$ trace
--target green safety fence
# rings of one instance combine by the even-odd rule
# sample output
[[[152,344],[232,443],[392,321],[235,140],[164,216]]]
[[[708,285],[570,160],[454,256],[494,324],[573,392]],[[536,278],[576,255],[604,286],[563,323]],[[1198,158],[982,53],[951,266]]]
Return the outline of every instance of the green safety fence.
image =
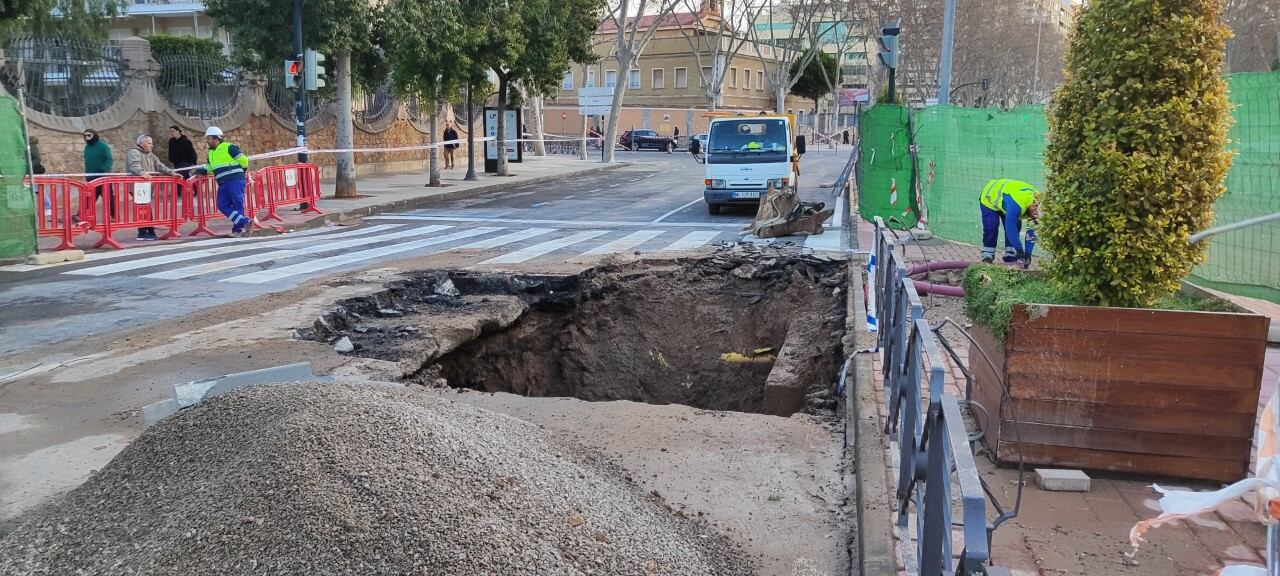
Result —
[[[36,249],[34,202],[33,194],[23,181],[28,172],[26,146],[22,119],[16,101],[0,93],[0,259],[19,258],[34,253]]]
[[[1043,188],[1046,179],[1042,156],[1048,135],[1044,108],[1033,105],[1007,111],[936,106],[909,113],[896,106],[878,106],[866,110],[862,122],[861,186],[866,187],[860,206],[863,219],[901,217],[903,186],[912,176],[901,172],[912,167],[906,136],[909,129],[918,151],[917,168],[927,227],[939,237],[977,245],[982,240],[977,198],[986,182],[996,178],[1015,178]],[[1216,205],[1216,226],[1280,212],[1280,72],[1234,74],[1229,79],[1234,122],[1230,135],[1232,149],[1236,155],[1227,179],[1228,192]],[[1217,235],[1211,242],[1206,263],[1195,270],[1193,280],[1228,292],[1280,302],[1280,222]],[[891,177],[899,183],[899,205],[890,205],[884,190]],[[871,150],[880,154],[879,158],[869,157]]]
[[[858,173],[859,208],[861,216],[869,220],[880,215],[894,227],[904,228],[916,225],[919,213],[919,205],[912,191],[913,173],[907,108],[895,105],[877,105],[866,110],[860,115],[859,122],[861,133]]]

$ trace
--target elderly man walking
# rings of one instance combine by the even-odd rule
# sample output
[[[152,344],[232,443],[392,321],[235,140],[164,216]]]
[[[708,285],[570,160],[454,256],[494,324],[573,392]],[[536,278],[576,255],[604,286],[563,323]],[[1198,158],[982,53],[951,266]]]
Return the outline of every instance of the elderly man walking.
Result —
[[[160,160],[153,152],[154,142],[151,136],[143,134],[138,136],[136,140],[136,146],[127,153],[126,162],[126,168],[128,173],[133,176],[148,177],[158,173],[163,175],[174,176],[178,173],[164,164]],[[145,217],[149,217],[151,198],[150,189],[144,195],[141,189],[135,185],[134,194],[134,203],[148,212]],[[140,227],[138,231],[137,239],[141,241],[158,240],[153,227]]]
[[[246,180],[245,176],[248,166],[248,158],[238,146],[224,141],[223,131],[217,127],[209,127],[205,133],[205,142],[209,150],[206,166],[196,167],[193,176],[211,174],[215,177],[217,184],[217,206],[219,211],[230,220],[233,226],[231,236],[238,237],[251,232],[252,227],[258,225],[256,218],[246,214],[244,209]]]

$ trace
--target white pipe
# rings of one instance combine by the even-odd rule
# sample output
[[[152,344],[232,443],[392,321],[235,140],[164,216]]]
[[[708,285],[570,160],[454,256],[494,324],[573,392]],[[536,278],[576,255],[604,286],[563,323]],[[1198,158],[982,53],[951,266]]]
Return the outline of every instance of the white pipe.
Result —
[[[1191,236],[1189,243],[1195,244],[1208,238],[1219,234],[1238,230],[1275,221],[1280,221],[1280,212],[1268,215],[1254,218],[1206,230]]]

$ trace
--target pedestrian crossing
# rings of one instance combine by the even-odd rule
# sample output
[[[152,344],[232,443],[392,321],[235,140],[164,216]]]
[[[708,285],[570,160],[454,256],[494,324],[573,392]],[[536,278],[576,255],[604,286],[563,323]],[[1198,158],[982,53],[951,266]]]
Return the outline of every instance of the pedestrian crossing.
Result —
[[[659,225],[646,228],[604,226],[597,222],[568,226],[546,225],[531,226],[514,222],[389,221],[350,229],[330,228],[238,242],[218,239],[105,253],[65,267],[62,276],[92,278],[121,277],[160,281],[192,281],[224,283],[230,285],[257,285],[300,281],[312,276],[345,268],[353,269],[391,259],[456,253],[458,259],[448,265],[474,267],[511,267],[536,263],[634,253],[668,253],[702,249],[719,242],[747,241],[796,245],[839,245],[839,231],[807,239],[803,237],[759,241],[722,225],[700,230]],[[0,272],[22,272],[25,268],[15,266],[0,268]]]

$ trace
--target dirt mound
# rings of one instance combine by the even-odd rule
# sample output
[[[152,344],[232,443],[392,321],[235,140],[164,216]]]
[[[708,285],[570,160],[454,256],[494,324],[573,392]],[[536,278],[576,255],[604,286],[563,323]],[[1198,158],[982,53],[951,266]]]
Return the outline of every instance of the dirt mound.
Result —
[[[243,574],[491,574],[748,575],[751,569],[722,540],[691,521],[672,515],[657,499],[641,493],[619,470],[595,454],[545,434],[536,426],[490,412],[408,391],[337,384],[299,384],[241,390],[189,409],[149,429],[93,478],[61,500],[35,513],[0,543],[0,574],[224,575]]]

